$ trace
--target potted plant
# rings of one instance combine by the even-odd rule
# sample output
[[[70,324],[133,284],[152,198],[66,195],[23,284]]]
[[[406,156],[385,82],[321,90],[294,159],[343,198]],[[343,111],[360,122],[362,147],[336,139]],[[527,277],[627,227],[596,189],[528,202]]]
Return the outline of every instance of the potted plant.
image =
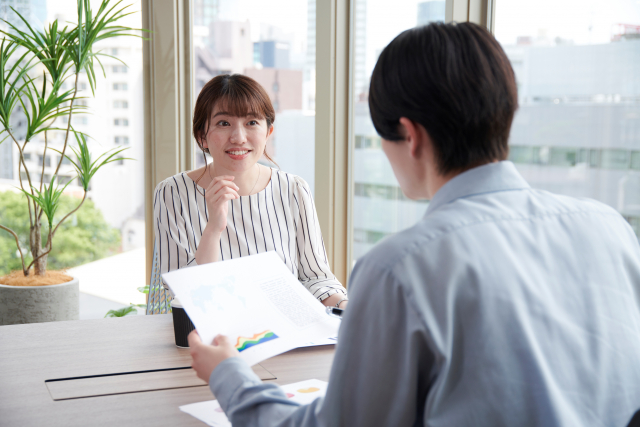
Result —
[[[77,319],[79,311],[79,291],[78,280],[61,272],[47,271],[47,257],[54,245],[53,240],[61,224],[71,217],[84,204],[92,177],[105,164],[126,159],[118,156],[125,148],[110,150],[93,159],[88,147],[86,134],[76,131],[72,125],[72,117],[77,114],[88,114],[86,107],[77,102],[79,98],[78,76],[85,72],[94,97],[97,82],[96,71],[98,64],[106,77],[99,56],[111,56],[94,49],[94,44],[105,39],[123,36],[136,36],[132,28],[119,25],[118,21],[130,13],[126,10],[129,6],[119,7],[121,0],[112,5],[110,0],[103,0],[95,16],[88,0],[77,0],[77,24],[69,26],[55,21],[41,32],[31,27],[27,20],[14,10],[26,27],[25,32],[5,20],[9,31],[2,31],[3,37],[0,46],[0,142],[15,144],[19,154],[18,171],[20,190],[29,209],[30,236],[22,236],[22,242],[28,242],[28,248],[21,247],[21,236],[0,222],[0,229],[11,234],[15,240],[23,269],[0,278],[0,324],[27,323]],[[59,215],[60,197],[71,181],[61,184],[59,172],[64,159],[68,159],[76,174],[84,194],[74,209]],[[25,147],[35,140],[45,141],[42,147],[42,167],[30,172],[24,158]],[[57,165],[51,177],[45,176],[44,159],[48,149],[59,153]],[[61,131],[64,135],[62,147],[58,149],[52,147],[47,138],[50,131]],[[13,119],[18,111],[26,125],[23,139],[16,134]],[[56,123],[65,119],[67,124],[57,128]]]

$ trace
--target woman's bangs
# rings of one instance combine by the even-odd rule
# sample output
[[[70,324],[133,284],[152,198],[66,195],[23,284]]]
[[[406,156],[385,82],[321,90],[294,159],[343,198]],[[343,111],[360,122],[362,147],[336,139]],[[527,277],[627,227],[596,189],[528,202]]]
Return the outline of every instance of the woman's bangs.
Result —
[[[260,119],[265,119],[264,106],[260,100],[249,93],[243,91],[233,90],[237,88],[233,88],[226,93],[222,95],[218,102],[219,107],[217,111],[225,112],[232,116],[239,117],[244,117],[252,115]]]

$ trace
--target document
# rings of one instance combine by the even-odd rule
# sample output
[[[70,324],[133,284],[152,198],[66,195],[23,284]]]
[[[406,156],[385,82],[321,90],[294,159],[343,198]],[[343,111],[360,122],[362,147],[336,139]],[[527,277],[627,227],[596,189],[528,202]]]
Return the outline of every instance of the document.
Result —
[[[213,400],[180,406],[180,410],[196,418],[210,426],[215,427],[232,427],[231,423],[220,406],[217,400]],[[282,388],[287,397],[293,401],[303,405],[308,404],[319,397],[323,397],[326,393],[328,383],[315,379],[304,381],[283,386]]]
[[[227,335],[240,353],[240,357],[251,366],[273,356],[301,346],[309,342],[318,342],[337,336],[340,320],[326,314],[324,305],[311,295],[285,265],[274,251],[172,271],[161,276],[181,303],[197,330],[203,342],[210,343],[217,334]]]

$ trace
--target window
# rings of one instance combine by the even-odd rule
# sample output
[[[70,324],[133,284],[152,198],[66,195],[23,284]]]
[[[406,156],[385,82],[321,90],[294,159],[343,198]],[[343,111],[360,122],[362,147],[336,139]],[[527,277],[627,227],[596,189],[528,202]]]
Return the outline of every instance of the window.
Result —
[[[51,157],[50,155],[46,155],[44,158],[44,163],[45,167],[50,167],[51,165]],[[41,167],[43,163],[43,155],[38,155],[38,163]]]
[[[527,181],[534,187],[572,196],[596,199],[616,209],[625,217],[640,236],[637,225],[640,218],[640,93],[637,89],[638,73],[628,71],[640,69],[640,26],[640,3],[621,0],[596,0],[584,5],[583,13],[564,13],[561,20],[549,10],[575,10],[576,3],[571,0],[543,0],[533,9],[516,0],[502,0],[496,3],[494,32],[510,60],[515,73],[518,87],[519,108],[514,119],[510,140],[510,158]]]
[[[117,143],[115,144],[118,145],[129,145],[129,137],[127,136],[117,136],[113,138],[113,142]]]
[[[30,161],[31,159],[31,153],[25,153],[27,152],[23,153],[23,157],[25,161]]]
[[[113,108],[123,109],[127,109],[128,107],[128,101],[124,100],[117,100],[113,101]]]
[[[356,261],[383,238],[415,224],[424,215],[429,201],[413,201],[405,197],[381,148],[381,140],[374,128],[370,118],[368,106],[368,90],[369,80],[379,54],[384,47],[400,32],[418,25],[424,25],[434,21],[444,21],[445,1],[407,1],[383,3],[372,0],[355,0],[353,68],[352,80],[353,84],[353,152],[352,162],[353,196],[351,212],[352,222],[352,260]]]
[[[95,230],[99,230],[99,239],[91,238],[89,251],[86,247],[87,242],[71,242],[64,226],[59,229],[53,243],[64,246],[64,265],[84,283],[82,291],[95,295],[90,299],[80,297],[80,319],[91,317],[103,317],[109,309],[133,303],[145,303],[145,295],[135,290],[144,284],[145,266],[141,261],[144,242],[145,195],[144,178],[145,161],[143,144],[134,144],[121,156],[137,159],[123,161],[124,165],[108,164],[94,175],[90,184],[92,190],[88,197],[93,203],[86,202],[66,223],[80,228],[95,237]],[[74,114],[71,120],[72,125],[89,136],[87,142],[94,161],[111,147],[114,136],[126,133],[127,137],[121,136],[123,145],[129,143],[129,138],[144,142],[143,104],[141,91],[127,91],[142,80],[143,41],[137,37],[124,37],[97,41],[93,53],[101,52],[117,57],[97,56],[107,73],[106,79],[97,60],[93,65],[96,77],[95,99],[85,73],[80,74],[78,85],[80,99],[75,100],[75,105],[92,107],[87,114]],[[32,182],[39,182],[43,163],[45,167],[44,183],[49,183],[61,157],[52,149],[61,150],[64,144],[64,130],[53,130],[47,133],[47,150],[45,154],[44,134],[33,139],[26,145],[29,151],[26,155]],[[25,1],[24,4],[31,4],[30,11],[25,17],[34,30],[41,32],[58,17],[59,28],[73,29],[77,18],[76,1]],[[64,159],[56,183],[61,187],[67,184],[63,198],[71,197],[77,200],[66,200],[56,213],[56,223],[80,202],[83,195],[82,187],[69,160]],[[142,28],[141,0],[132,0],[119,4],[116,8],[132,4],[125,12],[133,12],[113,25]],[[74,272],[74,267],[118,254],[117,260],[102,259],[107,263],[114,263],[113,275],[91,269],[91,263]],[[7,182],[7,189],[21,186],[19,181],[28,179],[23,167],[18,173],[15,148],[10,153],[16,182]],[[2,1],[2,19],[20,25],[18,16]],[[47,121],[42,125],[66,130],[68,115],[51,122]],[[15,109],[13,119],[17,129],[26,123],[25,112]],[[6,141],[0,147],[0,175],[4,177],[5,167],[4,146],[9,146]],[[34,68],[31,77],[41,78],[44,67],[39,64]],[[69,78],[60,89],[66,91],[73,89],[74,78]],[[59,269],[61,261],[49,258],[50,269]],[[68,147],[77,147],[73,132],[68,139]],[[101,3],[91,1],[93,16],[97,13]],[[136,231],[136,239],[129,241],[128,232],[131,228]],[[0,276],[5,275],[6,262],[0,262]],[[108,286],[104,284],[119,283],[121,287]],[[121,101],[114,109],[114,100]],[[3,22],[3,30],[10,31]],[[67,148],[66,155],[74,155]],[[92,224],[86,223],[87,214]],[[125,67],[118,59],[127,62]],[[72,217],[77,217],[77,223],[73,222]]]
[[[61,164],[64,165],[70,165],[71,163],[71,162],[67,156],[65,155],[62,159],[62,160]]]
[[[112,87],[114,91],[127,91],[128,89],[128,83],[113,83]]]
[[[71,181],[73,178],[70,176],[59,175],[58,178],[58,184],[63,186],[64,185]]]
[[[214,2],[194,2],[193,27],[195,97],[199,93],[203,85],[216,75],[228,73],[242,73],[258,81],[269,95],[277,116],[274,133],[267,142],[267,151],[283,170],[301,177],[308,182],[313,192],[315,172],[315,39],[315,2],[295,0],[273,0],[266,9],[256,0],[222,0]],[[197,166],[202,166],[204,162],[201,151],[196,145],[195,157]],[[286,9],[287,13],[264,13],[266,10],[277,11]],[[263,163],[268,164],[268,159],[262,158]]]

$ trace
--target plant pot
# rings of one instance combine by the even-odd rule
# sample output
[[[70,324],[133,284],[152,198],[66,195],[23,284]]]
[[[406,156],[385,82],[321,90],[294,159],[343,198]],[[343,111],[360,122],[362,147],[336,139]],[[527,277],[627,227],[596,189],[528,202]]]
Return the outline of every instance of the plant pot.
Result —
[[[70,281],[62,284],[42,286],[9,286],[0,284],[0,325],[50,322],[54,321],[79,320],[79,281],[75,277]]]

